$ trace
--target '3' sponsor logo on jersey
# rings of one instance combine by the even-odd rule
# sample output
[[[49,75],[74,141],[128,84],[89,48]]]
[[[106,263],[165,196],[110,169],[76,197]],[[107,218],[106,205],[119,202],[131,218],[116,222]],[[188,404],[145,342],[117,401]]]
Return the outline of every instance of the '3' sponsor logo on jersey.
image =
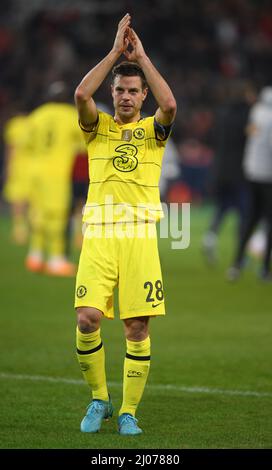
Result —
[[[113,160],[113,165],[118,171],[125,172],[130,172],[134,170],[135,170],[138,165],[138,160],[136,156],[138,152],[138,151],[137,147],[131,144],[123,144],[119,146],[114,150],[120,155],[114,157]]]

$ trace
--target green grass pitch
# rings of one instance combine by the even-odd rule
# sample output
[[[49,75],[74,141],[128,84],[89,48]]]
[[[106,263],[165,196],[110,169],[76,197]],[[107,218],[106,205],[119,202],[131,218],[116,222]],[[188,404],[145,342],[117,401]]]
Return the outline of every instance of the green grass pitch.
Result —
[[[160,240],[160,248],[166,296],[167,316],[151,320],[152,356],[151,369],[145,393],[137,414],[144,435],[136,437],[118,436],[116,421],[122,393],[122,367],[125,348],[122,322],[117,318],[113,321],[103,321],[102,330],[106,352],[109,387],[115,407],[114,419],[104,424],[99,435],[80,434],[79,425],[89,400],[89,391],[82,379],[75,355],[75,315],[73,310],[74,280],[51,278],[26,272],[23,265],[25,249],[13,246],[9,240],[9,222],[6,216],[1,217],[0,269],[1,273],[1,351],[0,374],[1,403],[0,412],[0,448],[5,449],[146,449],[272,448],[272,380],[271,369],[272,347],[271,335],[272,323],[272,285],[260,282],[256,277],[257,261],[251,261],[241,280],[234,285],[225,281],[225,271],[230,261],[234,246],[234,218],[230,217],[222,228],[219,250],[220,257],[217,266],[210,268],[204,262],[200,248],[202,234],[208,224],[211,208],[193,208],[191,212],[191,244],[187,250],[170,250],[170,241]]]

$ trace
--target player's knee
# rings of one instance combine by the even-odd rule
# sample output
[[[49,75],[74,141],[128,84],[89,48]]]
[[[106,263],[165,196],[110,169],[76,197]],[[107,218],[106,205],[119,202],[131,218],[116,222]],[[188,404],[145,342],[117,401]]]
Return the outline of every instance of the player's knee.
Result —
[[[124,320],[125,332],[126,337],[128,340],[135,341],[143,341],[148,335],[148,323],[149,317],[140,317],[138,318],[133,318]]]
[[[76,309],[77,313],[77,322],[79,330],[83,333],[90,333],[95,331],[100,327],[100,323],[102,315],[102,312],[94,308],[90,307],[79,307]]]

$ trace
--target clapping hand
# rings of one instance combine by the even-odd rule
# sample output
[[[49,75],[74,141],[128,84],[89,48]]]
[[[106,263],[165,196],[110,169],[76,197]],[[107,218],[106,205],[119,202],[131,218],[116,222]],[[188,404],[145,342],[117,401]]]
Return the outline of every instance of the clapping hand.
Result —
[[[139,62],[137,61],[146,55],[141,41],[135,31],[130,27],[128,29],[127,35],[128,45],[124,51],[123,52],[123,53],[129,61]],[[128,48],[129,44],[130,45],[132,49],[130,51]]]

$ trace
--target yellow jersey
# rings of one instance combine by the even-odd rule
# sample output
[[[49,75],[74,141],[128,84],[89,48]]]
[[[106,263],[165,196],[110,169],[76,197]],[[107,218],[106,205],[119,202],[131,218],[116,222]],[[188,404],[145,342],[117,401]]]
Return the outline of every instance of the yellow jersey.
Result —
[[[6,122],[4,129],[4,143],[9,149],[12,155],[13,159],[12,165],[19,165],[20,168],[24,168],[25,161],[28,161],[30,153],[28,143],[28,126],[29,120],[27,116],[23,115],[17,115]]]
[[[25,115],[17,115],[7,121],[4,128],[3,138],[7,153],[7,164],[6,179],[3,191],[4,197],[9,201],[24,200],[28,198],[30,186],[30,179],[32,163],[32,155],[29,146],[29,118]]]
[[[96,127],[91,133],[82,129],[87,146],[89,165],[89,190],[82,220],[87,223],[108,223],[145,220],[154,222],[163,217],[163,213],[160,201],[159,184],[163,156],[168,136],[162,139],[157,130],[154,116],[141,119],[137,122],[119,125],[112,116],[104,112],[98,111],[98,122]]]
[[[43,172],[46,177],[70,177],[72,166],[77,151],[82,150],[84,142],[78,128],[77,121],[77,114],[75,106],[65,103],[50,102],[40,106],[32,112],[30,116],[31,128],[31,144],[32,150],[39,165],[39,171]]]

